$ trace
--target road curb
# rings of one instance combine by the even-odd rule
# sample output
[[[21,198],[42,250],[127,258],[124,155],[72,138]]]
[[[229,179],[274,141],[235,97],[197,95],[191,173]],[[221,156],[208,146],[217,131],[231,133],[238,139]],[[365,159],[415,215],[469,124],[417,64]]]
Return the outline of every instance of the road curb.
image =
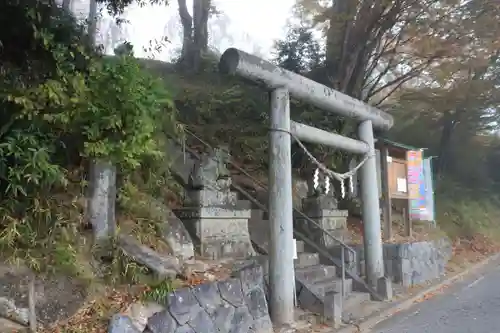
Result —
[[[455,275],[448,278],[439,283],[419,292],[419,293],[406,300],[402,301],[387,309],[368,317],[360,323],[356,325],[351,325],[336,331],[336,333],[368,333],[374,326],[398,312],[409,309],[414,303],[423,298],[428,294],[435,292],[463,277],[481,268],[490,262],[500,258],[500,253],[491,256]]]

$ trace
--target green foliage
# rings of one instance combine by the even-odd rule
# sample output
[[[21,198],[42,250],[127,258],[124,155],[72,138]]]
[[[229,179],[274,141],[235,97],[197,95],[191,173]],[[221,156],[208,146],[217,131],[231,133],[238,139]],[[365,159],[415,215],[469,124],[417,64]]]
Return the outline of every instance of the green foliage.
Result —
[[[75,260],[76,250],[80,248],[78,231],[81,215],[70,194],[62,197],[61,193],[82,191],[82,174],[74,171],[88,159],[99,158],[109,160],[120,166],[125,173],[137,169],[145,170],[156,163],[163,150],[161,137],[176,130],[175,113],[171,99],[163,84],[147,73],[129,53],[112,59],[100,57],[89,45],[83,27],[78,25],[74,18],[51,2],[36,0],[10,0],[0,3],[0,17],[4,25],[12,28],[0,30],[0,118],[2,122],[0,129],[0,249],[4,256],[24,260],[36,269],[44,268],[39,258],[46,264],[57,265],[68,271]]]
[[[165,123],[172,124],[175,116],[172,100],[161,82],[144,71],[136,60],[131,55],[122,55],[116,58],[96,62],[89,70],[88,87],[88,100],[79,120],[85,141],[84,150],[85,156],[91,158],[105,158],[130,170],[137,168],[145,157],[159,157],[164,155],[156,136],[160,124]]]
[[[448,234],[450,238],[454,239],[459,237],[464,238],[471,238],[477,234],[481,234],[497,241],[500,240],[500,230],[498,227],[498,218],[500,215],[500,197],[494,195],[492,191],[486,188],[481,191],[476,188],[472,189],[466,187],[456,182],[444,181],[439,183],[436,193],[436,220],[439,227]]]
[[[304,27],[292,26],[283,40],[279,40],[275,42],[276,56],[275,63],[286,69],[294,72],[306,74],[312,70],[321,66],[324,66],[324,51],[317,41],[314,38],[312,29],[308,29]]]
[[[84,91],[83,71],[88,58],[83,44],[74,44],[79,38],[81,30],[74,20],[58,9],[40,1],[21,1],[24,7],[14,0],[1,3],[0,15],[4,21],[9,20],[16,29],[4,29],[0,32],[2,75],[0,116],[2,120],[2,126],[0,134],[0,189],[2,193],[0,200],[1,213],[0,222],[0,247],[3,254],[21,253],[29,259],[33,253],[32,249],[38,245],[45,247],[51,247],[56,236],[53,226],[65,226],[65,214],[56,213],[53,209],[58,203],[53,196],[54,192],[66,186],[68,182],[66,168],[58,161],[58,155],[64,148],[62,138],[72,127],[72,119],[78,107],[79,99]],[[35,261],[29,260],[33,265],[37,266]]]
[[[142,7],[149,4],[156,5],[168,5],[169,1],[167,0],[97,0],[97,2],[105,5],[108,11],[112,15],[117,15],[122,14],[127,7],[135,3]]]
[[[142,298],[147,301],[152,301],[161,304],[165,304],[167,300],[167,295],[176,289],[175,282],[169,279],[165,279],[155,283],[152,283],[147,290],[143,293]]]

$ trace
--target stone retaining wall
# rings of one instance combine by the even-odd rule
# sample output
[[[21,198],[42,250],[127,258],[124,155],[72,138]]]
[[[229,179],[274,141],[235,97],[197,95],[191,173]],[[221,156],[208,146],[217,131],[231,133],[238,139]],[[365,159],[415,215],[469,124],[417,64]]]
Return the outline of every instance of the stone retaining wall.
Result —
[[[384,263],[387,276],[392,277],[395,283],[400,283],[406,287],[422,284],[440,277],[445,274],[445,268],[451,257],[451,244],[445,238],[440,240],[409,243],[397,244],[386,244],[384,247]]]
[[[438,240],[408,243],[392,244],[383,244],[385,275],[393,280],[394,283],[399,283],[406,287],[422,284],[440,277],[444,275],[445,271],[445,267],[451,257],[451,244],[446,238]],[[351,268],[358,272],[359,275],[364,275],[365,266],[364,257],[364,250],[362,245],[353,247],[356,251],[356,262],[354,263],[350,254],[346,251],[346,259],[350,264]],[[335,248],[330,252],[335,256],[340,257],[339,249]]]
[[[160,311],[148,316],[145,329],[136,324],[133,319],[123,314],[115,315],[111,320],[108,333],[165,333],[169,332],[182,333],[271,333],[273,330],[268,311],[267,301],[265,294],[262,268],[257,265],[245,267],[228,280],[204,284],[189,288],[178,289],[168,295]]]

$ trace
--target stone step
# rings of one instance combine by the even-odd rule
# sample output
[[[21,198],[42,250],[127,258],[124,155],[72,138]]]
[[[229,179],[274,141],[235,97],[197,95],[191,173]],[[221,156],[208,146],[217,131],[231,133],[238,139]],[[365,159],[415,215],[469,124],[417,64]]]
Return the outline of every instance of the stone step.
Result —
[[[354,291],[347,298],[343,300],[342,309],[342,319],[344,323],[351,323],[355,321],[361,317],[364,311],[364,307],[371,303],[373,303],[370,299],[369,293],[362,292],[358,292]]]
[[[352,291],[343,302],[343,310],[349,312],[349,311],[354,309],[360,304],[364,302],[372,300],[371,299],[370,294],[366,292],[364,292]]]
[[[315,282],[312,286],[317,292],[320,295],[324,295],[328,292],[333,292],[342,293],[342,280],[339,278],[328,278]],[[352,279],[347,279],[347,277],[344,281],[344,290],[346,297],[352,292]]]
[[[317,265],[315,266],[311,266],[300,268],[295,268],[295,273],[298,278],[303,279],[309,283],[314,283],[314,282],[330,278],[336,278],[336,266]]]
[[[305,246],[303,241],[297,240],[296,241],[296,249],[297,253],[303,253],[304,251],[304,246]]]
[[[305,252],[301,253],[298,253],[297,257],[298,257],[295,261],[295,266],[301,268],[301,267],[305,267],[319,265],[320,261],[319,254],[317,253],[310,253]]]

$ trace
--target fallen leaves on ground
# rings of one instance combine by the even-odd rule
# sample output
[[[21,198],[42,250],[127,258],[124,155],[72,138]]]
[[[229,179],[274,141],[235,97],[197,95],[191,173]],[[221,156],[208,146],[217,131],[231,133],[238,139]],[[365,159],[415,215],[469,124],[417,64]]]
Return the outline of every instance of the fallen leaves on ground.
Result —
[[[136,302],[140,298],[139,287],[133,294],[129,288],[113,289],[104,291],[104,295],[91,300],[71,317],[63,322],[57,323],[41,332],[43,333],[106,333],[109,319],[112,315],[125,311],[130,304]]]
[[[128,308],[130,304],[140,301],[141,296],[149,287],[145,285],[141,286],[137,285],[132,287],[126,286],[121,288],[111,289],[98,293],[95,298],[90,300],[71,317],[63,322],[56,323],[40,333],[106,333],[109,320],[114,314],[123,312]],[[179,287],[190,287],[209,282],[224,280],[230,277],[231,272],[229,268],[219,265],[215,265],[207,268],[205,272],[193,272],[184,279],[177,281]]]
[[[444,292],[449,286],[448,284],[444,285],[439,288],[425,294],[420,298],[414,301],[416,302],[413,303],[419,303],[430,299],[437,295],[438,295]]]

